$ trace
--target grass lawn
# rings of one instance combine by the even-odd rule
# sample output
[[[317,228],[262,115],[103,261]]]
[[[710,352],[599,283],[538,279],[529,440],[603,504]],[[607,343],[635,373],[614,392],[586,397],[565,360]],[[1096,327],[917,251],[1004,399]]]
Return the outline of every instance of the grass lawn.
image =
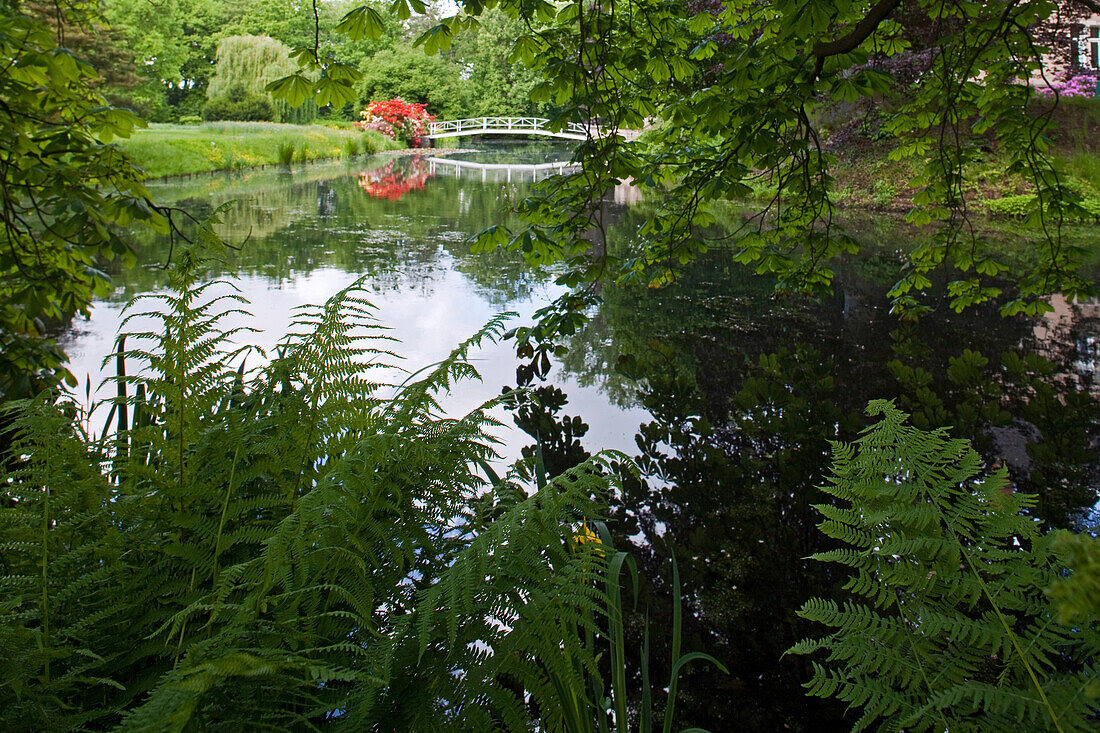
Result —
[[[120,147],[131,155],[143,167],[150,178],[245,168],[266,165],[350,156],[400,147],[396,143],[375,132],[365,132],[358,129],[339,129],[318,125],[297,125],[268,123],[217,122],[194,125],[151,124],[148,128],[137,131],[130,139],[120,141]]]

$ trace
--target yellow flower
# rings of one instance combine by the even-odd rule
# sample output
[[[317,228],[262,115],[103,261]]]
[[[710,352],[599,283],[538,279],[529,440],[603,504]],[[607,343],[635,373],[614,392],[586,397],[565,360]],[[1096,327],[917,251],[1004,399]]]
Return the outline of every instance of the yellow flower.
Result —
[[[587,523],[582,523],[581,527],[577,531],[573,536],[573,540],[576,545],[581,545],[591,543],[598,545],[603,545],[596,532],[591,529]],[[602,549],[598,549],[601,557],[604,553]]]

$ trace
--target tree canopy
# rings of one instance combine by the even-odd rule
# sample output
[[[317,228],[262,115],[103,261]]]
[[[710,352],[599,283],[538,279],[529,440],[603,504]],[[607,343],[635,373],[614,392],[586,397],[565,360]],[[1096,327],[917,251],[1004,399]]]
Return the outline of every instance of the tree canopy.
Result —
[[[947,289],[952,307],[961,308],[1002,294],[997,279],[1008,267],[969,225],[968,168],[983,150],[997,149],[1005,161],[1005,173],[1024,176],[1036,193],[1025,223],[1044,236],[1031,268],[1014,274],[1017,293],[1002,306],[1005,314],[1043,310],[1039,296],[1058,290],[1077,297],[1090,291],[1076,272],[1076,253],[1062,241],[1062,223],[1084,213],[1049,157],[1045,135],[1053,100],[1038,98],[1026,80],[1043,73],[1035,29],[1057,8],[1051,0],[1004,3],[930,0],[727,2],[675,2],[644,0],[600,4],[464,0],[461,13],[426,31],[419,40],[428,52],[442,51],[491,7],[525,20],[531,29],[514,43],[511,55],[542,72],[533,98],[560,104],[559,123],[580,119],[600,129],[577,154],[583,170],[547,188],[526,207],[532,227],[522,232],[491,231],[484,244],[520,247],[535,261],[569,260],[575,268],[566,283],[581,284],[610,269],[623,278],[643,278],[657,285],[671,280],[682,264],[713,246],[733,246],[735,259],[779,276],[781,287],[811,291],[828,287],[833,274],[828,261],[856,247],[834,219],[832,154],[821,137],[822,118],[834,104],[871,99],[883,117],[881,134],[893,142],[892,158],[913,164],[914,206],[907,220],[939,230],[934,242],[911,252],[907,269],[891,291],[898,311],[913,314],[925,309],[918,296],[937,271],[952,271]],[[662,204],[640,229],[637,246],[629,258],[584,257],[590,231],[599,230],[598,202],[615,185],[628,180]],[[774,194],[736,233],[715,240],[708,232],[716,203],[764,188]],[[652,130],[651,136],[628,141],[616,133],[628,128]],[[351,22],[362,9],[348,15],[343,26],[366,34],[371,25]]]
[[[64,356],[47,333],[50,324],[89,312],[91,297],[107,292],[109,280],[101,269],[112,258],[134,259],[114,227],[146,222],[167,231],[167,220],[152,204],[140,180],[140,170],[109,142],[115,137],[128,135],[140,121],[132,112],[108,106],[92,85],[97,78],[95,69],[58,44],[55,30],[30,16],[0,15],[0,98],[4,103],[0,122],[0,216],[4,234],[0,254],[0,400],[30,396],[58,377],[64,377]]]
[[[398,96],[430,105],[434,113],[451,116],[488,113],[531,114],[547,106],[534,104],[528,96],[536,78],[533,72],[508,56],[515,39],[527,31],[526,23],[495,8],[483,14],[478,32],[467,34],[444,55],[429,57],[413,46],[416,38],[441,20],[429,7],[423,15],[403,17],[396,6],[380,2],[369,7],[370,33],[337,34],[334,29],[356,30],[340,21],[355,4],[349,0],[319,3],[316,8],[298,3],[239,0],[227,3],[132,0],[103,0],[104,20],[93,35],[100,49],[95,58],[112,58],[113,75],[127,75],[125,80],[106,79],[105,86],[153,122],[177,121],[181,116],[198,114],[210,97],[207,87],[218,68],[218,47],[228,38],[263,35],[292,48],[317,49],[318,57],[339,65],[331,72],[340,82],[328,92],[346,93],[346,98],[325,97],[334,105],[325,114],[353,120],[366,102]],[[311,86],[319,81],[317,73],[305,75]],[[293,64],[279,75],[286,76],[295,69]]]

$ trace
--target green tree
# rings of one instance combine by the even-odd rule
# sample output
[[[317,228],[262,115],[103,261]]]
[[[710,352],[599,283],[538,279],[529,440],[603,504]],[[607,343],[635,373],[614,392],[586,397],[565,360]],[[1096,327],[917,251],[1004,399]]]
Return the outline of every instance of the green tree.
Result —
[[[465,116],[468,110],[467,94],[460,79],[458,67],[441,56],[427,56],[419,50],[406,45],[397,45],[392,48],[375,54],[363,60],[360,65],[361,77],[355,85],[360,102],[364,105],[372,101],[400,98],[406,101],[426,104],[429,112],[442,119]]]
[[[64,377],[64,356],[47,333],[48,325],[88,312],[93,296],[107,293],[110,281],[101,268],[103,261],[116,258],[132,262],[133,256],[114,228],[147,223],[166,230],[166,218],[156,211],[140,181],[140,170],[109,141],[129,134],[140,121],[130,112],[108,106],[90,84],[97,78],[94,69],[57,44],[56,35],[42,22],[8,12],[0,17],[0,98],[4,101],[0,122],[0,213],[4,241],[0,251],[0,401],[32,395],[52,380]]]
[[[336,2],[316,3],[317,17],[313,17],[311,6],[298,0],[234,0],[226,5],[232,19],[223,32],[224,36],[235,35],[267,35],[291,47],[311,45],[316,41],[329,46],[333,39],[332,29],[339,16]]]
[[[457,38],[450,55],[460,66],[467,86],[470,101],[469,115],[525,116],[545,113],[550,105],[536,103],[530,98],[541,76],[529,67],[510,58],[512,49],[517,40],[528,33],[528,25],[519,17],[511,16],[499,9],[493,9],[482,14],[475,29]]]
[[[207,83],[214,71],[217,43],[229,20],[229,5],[208,0],[185,2],[181,0],[166,0],[154,3],[147,0],[110,0],[103,4],[104,15],[111,28],[122,35],[133,57],[133,63],[152,79],[131,95],[136,107],[155,121],[167,121],[178,118],[181,114],[198,114],[206,98]]]
[[[267,36],[228,36],[218,43],[216,71],[207,88],[208,102],[203,115],[210,119],[269,120],[279,122],[308,123],[314,118],[316,109],[311,99],[294,108],[282,100],[273,100],[265,90],[267,85],[293,71],[295,67],[289,56],[290,49],[279,41]]]

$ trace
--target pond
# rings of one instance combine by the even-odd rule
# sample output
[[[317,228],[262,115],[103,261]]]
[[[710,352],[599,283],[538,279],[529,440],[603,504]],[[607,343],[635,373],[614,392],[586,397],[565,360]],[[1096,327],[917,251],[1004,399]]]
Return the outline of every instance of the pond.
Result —
[[[714,731],[846,731],[843,707],[805,697],[799,684],[810,676],[805,658],[782,657],[789,645],[817,631],[794,614],[808,597],[835,595],[844,578],[805,557],[825,547],[811,504],[821,501],[831,439],[852,439],[867,422],[862,410],[870,398],[894,398],[919,427],[953,426],[953,434],[971,439],[989,462],[1007,465],[1016,489],[1040,494],[1037,515],[1055,527],[1084,523],[1100,486],[1096,371],[1100,364],[1100,306],[1053,299],[1054,311],[1039,318],[1001,318],[992,305],[956,314],[933,292],[933,313],[913,324],[890,315],[885,295],[915,234],[885,215],[848,215],[846,224],[868,247],[838,267],[833,295],[815,300],[773,296],[773,283],[732,263],[728,251],[714,248],[665,289],[604,287],[586,329],[563,340],[569,351],[554,364],[541,390],[544,408],[521,411],[522,425],[540,436],[547,466],[565,467],[589,451],[614,447],[635,458],[642,475],[608,506],[609,527],[639,558],[645,580],[633,631],[639,639],[643,613],[649,613],[656,680],[665,675],[672,603],[668,559],[675,552],[683,581],[686,651],[707,650],[730,668],[727,676],[701,665],[690,669],[680,687],[677,729],[694,725]],[[456,155],[390,157],[203,177],[154,185],[154,196],[203,216],[221,207],[222,234],[241,247],[210,275],[234,277],[261,329],[254,342],[271,350],[301,303],[318,303],[363,275],[380,319],[401,342],[396,349],[413,369],[434,362],[500,311],[514,311],[517,326],[561,292],[551,273],[534,271],[512,252],[472,253],[468,236],[512,216],[505,212],[539,179],[562,168],[569,150],[551,145],[530,145]],[[142,267],[118,273],[115,292],[65,338],[74,373],[95,385],[113,345],[123,306],[132,296],[164,287],[168,242],[140,241]],[[484,381],[462,385],[447,407],[455,412],[471,408],[517,383],[515,348],[506,343],[482,349],[474,358]],[[626,246],[644,213],[626,189],[608,203],[609,248]],[[535,440],[518,429],[503,434],[505,462]],[[1010,250],[1023,235],[1008,225],[992,225]],[[1073,235],[1095,249],[1100,238],[1084,228]]]

